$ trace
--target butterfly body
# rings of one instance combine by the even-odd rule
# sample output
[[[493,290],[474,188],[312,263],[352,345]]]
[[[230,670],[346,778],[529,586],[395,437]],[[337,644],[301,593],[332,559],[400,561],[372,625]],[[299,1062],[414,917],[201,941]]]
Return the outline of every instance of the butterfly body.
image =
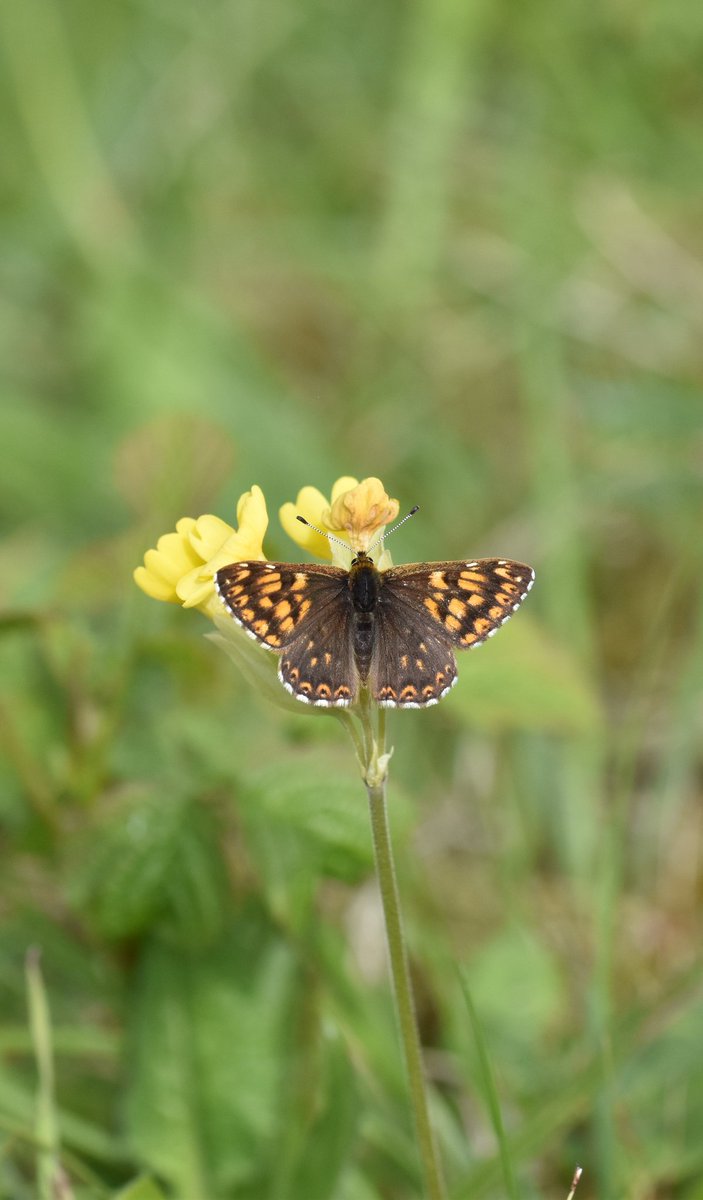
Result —
[[[353,644],[354,660],[361,681],[364,685],[368,677],[373,655],[376,620],[376,614],[382,587],[382,576],[368,556],[364,554],[354,558],[349,574],[348,587],[353,611],[352,616]]]
[[[368,554],[359,552],[348,569],[323,565],[252,562],[234,563],[216,572],[216,588],[228,612],[261,646],[280,654],[279,678],[294,698],[317,705],[346,707],[354,703],[364,687],[378,704],[387,707],[424,707],[437,703],[457,681],[454,648],[471,648],[491,637],[519,606],[533,584],[534,572],[524,564],[501,559],[409,564],[380,572]]]

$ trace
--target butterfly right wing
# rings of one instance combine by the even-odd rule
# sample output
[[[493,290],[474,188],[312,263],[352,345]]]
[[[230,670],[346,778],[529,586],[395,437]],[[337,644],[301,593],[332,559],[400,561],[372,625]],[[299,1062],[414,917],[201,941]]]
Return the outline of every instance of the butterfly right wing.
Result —
[[[442,631],[434,627],[425,610],[409,603],[401,596],[388,605],[381,605],[376,624],[376,639],[368,683],[371,693],[381,707],[419,708],[436,704],[453,687],[457,677],[456,663],[451,645]]]
[[[534,572],[527,564],[501,559],[408,564],[383,571],[378,611],[377,647],[370,675],[370,687],[379,704],[390,707],[421,707],[435,703],[447,693],[456,680],[456,665],[452,648],[467,649],[481,644],[498,630],[520,606],[533,584]]]
[[[216,573],[216,589],[230,615],[261,645],[280,654],[279,677],[284,686],[297,700],[321,706],[350,706],[358,692],[358,674],[354,661],[351,631],[352,609],[348,586],[348,572],[334,566],[247,561],[230,564]]]

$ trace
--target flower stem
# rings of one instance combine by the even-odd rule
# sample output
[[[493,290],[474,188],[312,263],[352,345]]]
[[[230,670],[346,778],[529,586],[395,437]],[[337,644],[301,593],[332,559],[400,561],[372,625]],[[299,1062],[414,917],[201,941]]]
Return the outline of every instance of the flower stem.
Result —
[[[428,1200],[444,1200],[445,1192],[437,1151],[429,1119],[425,1078],[411,985],[408,960],[401,919],[399,898],[387,814],[385,777],[375,782],[367,782],[377,874],[383,906],[391,970],[398,1018],[420,1155],[422,1163]]]

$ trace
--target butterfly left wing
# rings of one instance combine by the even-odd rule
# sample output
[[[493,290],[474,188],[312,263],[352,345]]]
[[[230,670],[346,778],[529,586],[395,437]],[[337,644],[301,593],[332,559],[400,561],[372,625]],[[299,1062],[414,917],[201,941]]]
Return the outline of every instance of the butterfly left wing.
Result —
[[[260,645],[280,653],[319,621],[328,608],[345,604],[347,573],[339,568],[323,565],[276,563],[254,560],[233,563],[220,569],[215,576],[216,590],[229,613]]]
[[[473,648],[492,636],[519,607],[534,583],[534,571],[527,565],[509,560],[486,559],[402,565],[383,572],[378,617],[377,651],[370,673],[370,686],[377,701],[384,706],[417,707],[434,704],[448,692],[457,678],[453,648]]]
[[[280,654],[279,677],[285,688],[298,700],[320,706],[347,707],[355,700],[358,689],[358,673],[354,662],[350,629],[351,613],[347,572],[333,566],[250,561],[230,564],[216,573],[216,590],[230,614],[261,646]]]
[[[351,626],[352,618],[351,605],[329,607],[315,623],[282,652],[278,674],[283,685],[297,700],[323,707],[348,707],[356,700],[359,686],[359,673],[354,659]]]

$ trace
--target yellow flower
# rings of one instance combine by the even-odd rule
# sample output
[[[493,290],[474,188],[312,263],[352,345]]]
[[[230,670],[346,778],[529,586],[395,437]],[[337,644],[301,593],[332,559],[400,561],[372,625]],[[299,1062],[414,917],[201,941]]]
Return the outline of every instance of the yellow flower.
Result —
[[[329,502],[317,488],[307,486],[299,492],[295,504],[289,502],[283,505],[279,513],[282,526],[292,539],[306,551],[320,558],[340,560],[343,556],[328,539],[297,521],[297,514],[304,516],[306,520],[347,543],[351,552],[366,551],[374,540],[379,540],[386,525],[397,518],[399,507],[398,501],[389,498],[380,480],[371,477],[359,482],[353,477],[342,477],[334,484]]]
[[[204,515],[196,519],[186,517],[177,522],[176,531],[162,536],[155,547],[145,554],[144,565],[134,571],[135,582],[146,594],[156,599],[182,604],[186,608],[196,607],[212,618],[222,610],[214,586],[214,575],[219,568],[232,562],[248,559],[265,560],[262,545],[268,522],[265,500],[261,490],[257,485],[240,497],[237,508],[238,529],[236,530],[216,516]]]

